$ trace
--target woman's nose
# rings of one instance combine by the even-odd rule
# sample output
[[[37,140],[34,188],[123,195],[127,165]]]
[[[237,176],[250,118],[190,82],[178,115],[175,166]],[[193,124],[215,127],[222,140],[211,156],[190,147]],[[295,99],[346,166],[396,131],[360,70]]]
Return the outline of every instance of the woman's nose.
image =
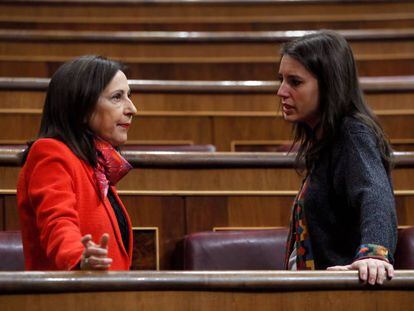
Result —
[[[286,87],[285,86],[284,82],[281,82],[279,87],[277,91],[277,96],[282,97],[286,97],[287,95]]]
[[[132,115],[136,115],[137,113],[137,109],[133,103],[131,99],[128,99],[127,107],[126,112],[127,114]]]

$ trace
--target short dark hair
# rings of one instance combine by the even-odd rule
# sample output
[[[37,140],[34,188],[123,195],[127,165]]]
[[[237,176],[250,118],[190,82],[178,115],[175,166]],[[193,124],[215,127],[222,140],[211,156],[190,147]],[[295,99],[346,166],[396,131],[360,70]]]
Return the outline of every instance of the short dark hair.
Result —
[[[88,121],[94,109],[100,95],[119,70],[124,72],[125,68],[120,62],[113,61],[101,56],[91,55],[85,55],[67,62],[58,68],[51,78],[47,91],[40,127],[37,138],[55,138],[65,143],[71,150],[75,154],[81,159],[95,167],[97,162],[95,145],[94,144],[94,135],[88,127]],[[30,147],[32,141],[23,157],[24,162]]]
[[[296,39],[283,45],[280,55],[288,55],[301,63],[317,79],[319,88],[319,104],[320,122],[314,130],[302,122],[294,124],[294,143],[301,142],[296,159],[298,165],[304,161],[308,172],[314,165],[322,149],[337,137],[343,118],[347,116],[355,117],[372,129],[376,136],[384,165],[388,171],[391,166],[391,148],[380,124],[377,118],[365,101],[359,83],[357,69],[352,50],[345,38],[338,33],[330,30],[320,30]],[[322,129],[322,137],[316,139],[314,134],[317,129]]]

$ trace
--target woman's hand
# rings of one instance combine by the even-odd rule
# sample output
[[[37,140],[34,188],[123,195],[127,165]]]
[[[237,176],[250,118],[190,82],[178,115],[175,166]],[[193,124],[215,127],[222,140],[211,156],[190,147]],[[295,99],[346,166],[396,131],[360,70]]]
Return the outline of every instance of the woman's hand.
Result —
[[[102,235],[100,240],[100,244],[95,244],[92,240],[92,235],[88,234],[82,237],[81,241],[85,247],[84,251],[81,258],[80,267],[81,270],[107,270],[110,266],[112,262],[112,259],[107,257],[108,253],[108,247],[109,235],[106,233]]]
[[[359,270],[359,277],[362,281],[367,282],[372,285],[378,284],[382,284],[387,277],[391,279],[394,275],[394,269],[392,265],[386,261],[378,259],[372,258],[367,258],[358,260],[349,265],[341,266],[336,266],[328,267],[327,270],[336,271]]]

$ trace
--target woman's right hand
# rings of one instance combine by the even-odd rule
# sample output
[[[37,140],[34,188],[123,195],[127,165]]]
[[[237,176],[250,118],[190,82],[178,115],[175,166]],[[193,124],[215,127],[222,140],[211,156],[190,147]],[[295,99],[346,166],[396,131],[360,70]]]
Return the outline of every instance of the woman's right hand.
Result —
[[[81,258],[80,265],[80,270],[107,270],[110,266],[112,262],[112,259],[108,257],[108,248],[109,234],[105,233],[101,237],[99,245],[92,241],[92,235],[88,234],[82,237],[81,241],[85,248]]]

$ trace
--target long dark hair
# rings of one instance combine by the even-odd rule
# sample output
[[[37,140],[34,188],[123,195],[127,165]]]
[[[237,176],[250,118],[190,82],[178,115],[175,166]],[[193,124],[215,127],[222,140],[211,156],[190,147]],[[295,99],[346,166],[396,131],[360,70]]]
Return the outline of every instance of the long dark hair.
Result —
[[[303,122],[293,124],[294,144],[299,144],[296,160],[297,167],[300,167],[300,163],[305,163],[305,167],[308,174],[318,159],[322,149],[329,145],[337,136],[344,117],[349,116],[356,118],[368,126],[375,134],[385,168],[389,172],[392,166],[391,147],[377,118],[365,102],[358,80],[358,76],[355,62],[351,48],[343,36],[333,31],[327,30],[322,30],[304,36],[287,43],[282,47],[281,55],[287,55],[298,61],[317,78],[320,95],[319,104],[320,122],[313,130]],[[320,131],[322,136],[315,137]]]
[[[96,151],[94,143],[94,135],[88,127],[88,121],[90,116],[94,109],[100,95],[105,88],[119,70],[124,71],[125,67],[119,63],[105,58],[101,56],[89,55],[85,55],[65,63],[59,67],[52,77],[47,90],[40,127],[37,138],[54,138],[59,140],[66,144],[76,156],[95,167],[97,162]],[[28,143],[29,146],[23,155],[22,160],[24,164],[30,148],[34,141]]]

